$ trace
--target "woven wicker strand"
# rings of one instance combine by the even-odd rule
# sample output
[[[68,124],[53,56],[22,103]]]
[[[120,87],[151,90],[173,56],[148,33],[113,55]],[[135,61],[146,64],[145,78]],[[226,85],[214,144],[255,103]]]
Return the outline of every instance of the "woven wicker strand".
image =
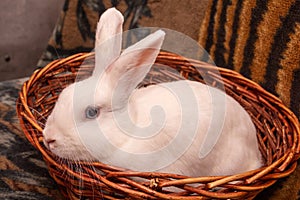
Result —
[[[272,185],[279,179],[290,175],[296,168],[300,150],[299,137],[300,133],[298,119],[277,97],[267,92],[257,84],[245,78],[238,73],[231,70],[216,67],[200,61],[188,59],[171,53],[161,52],[156,60],[156,64],[145,79],[143,85],[153,84],[183,79],[189,79],[217,87],[224,85],[226,92],[238,101],[250,115],[257,129],[257,136],[259,143],[259,147],[265,161],[266,165],[259,169],[230,176],[202,177],[189,177],[181,175],[153,172],[141,172],[129,171],[115,166],[111,166],[101,163],[75,163],[59,159],[45,148],[42,142],[42,135],[43,125],[54,106],[60,92],[68,85],[72,83],[79,77],[83,78],[87,77],[92,73],[94,60],[94,53],[81,53],[62,59],[54,61],[42,69],[36,70],[27,82],[23,86],[17,104],[17,111],[23,131],[30,142],[34,146],[41,152],[48,167],[50,174],[60,187],[62,194],[69,199],[80,199],[84,198],[101,199],[219,199],[252,199],[264,189]],[[180,188],[182,192],[172,192],[168,189],[172,186]],[[143,181],[138,181],[132,177],[143,178]],[[197,182],[197,187],[190,185]]]

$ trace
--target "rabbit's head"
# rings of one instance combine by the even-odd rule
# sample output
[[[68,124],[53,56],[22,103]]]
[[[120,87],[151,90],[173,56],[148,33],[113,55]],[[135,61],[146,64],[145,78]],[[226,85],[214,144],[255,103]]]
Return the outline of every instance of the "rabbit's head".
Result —
[[[43,133],[45,146],[52,152],[60,157],[76,160],[93,160],[95,152],[90,152],[97,146],[96,154],[103,154],[103,157],[109,156],[110,147],[102,143],[101,138],[98,134],[100,130],[113,137],[116,128],[113,113],[125,108],[132,92],[148,73],[156,58],[163,42],[165,33],[161,30],[157,31],[131,46],[122,51],[122,33],[123,17],[121,13],[115,9],[109,9],[101,16],[97,26],[95,41],[95,68],[91,77],[85,80],[73,83],[64,89],[61,93],[52,112],[48,118]],[[119,138],[120,142],[123,139]]]

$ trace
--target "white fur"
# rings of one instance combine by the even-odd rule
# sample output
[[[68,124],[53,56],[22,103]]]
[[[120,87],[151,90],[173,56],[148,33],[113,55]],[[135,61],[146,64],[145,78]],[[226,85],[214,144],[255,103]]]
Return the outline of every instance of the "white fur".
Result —
[[[43,132],[45,145],[54,153],[63,158],[78,160],[95,160],[112,165],[135,170],[169,172],[193,176],[224,175],[234,174],[258,168],[262,165],[261,156],[258,147],[255,128],[247,112],[232,98],[221,91],[198,82],[188,81],[179,81],[154,85],[145,88],[135,89],[146,75],[154,62],[164,39],[164,32],[158,31],[150,35],[122,52],[120,48],[121,37],[112,38],[115,34],[121,34],[123,20],[119,12],[114,9],[110,9],[101,16],[96,37],[96,57],[95,70],[92,77],[86,80],[72,84],[62,91]],[[100,107],[100,115],[95,119],[85,119],[85,109],[92,104]],[[101,56],[103,49],[100,44],[105,44],[114,55],[107,57]],[[104,41],[113,41],[110,46]],[[107,65],[103,67],[102,58]],[[117,43],[116,50],[112,50]]]

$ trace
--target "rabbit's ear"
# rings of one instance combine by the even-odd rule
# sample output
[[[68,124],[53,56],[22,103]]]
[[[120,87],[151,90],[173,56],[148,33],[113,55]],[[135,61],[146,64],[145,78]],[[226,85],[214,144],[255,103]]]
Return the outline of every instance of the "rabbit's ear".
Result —
[[[123,106],[126,102],[132,92],[137,86],[145,77],[154,63],[162,45],[165,35],[165,31],[159,30],[124,50],[121,55],[112,65],[107,68],[106,72],[109,77],[110,82],[112,87],[113,95],[112,93],[113,102],[117,103],[118,105],[115,104],[114,106]]]
[[[95,68],[93,74],[94,77],[99,77],[104,70],[120,55],[122,46],[122,28],[124,20],[123,16],[118,10],[114,8],[108,9],[102,14],[98,23],[95,38]]]

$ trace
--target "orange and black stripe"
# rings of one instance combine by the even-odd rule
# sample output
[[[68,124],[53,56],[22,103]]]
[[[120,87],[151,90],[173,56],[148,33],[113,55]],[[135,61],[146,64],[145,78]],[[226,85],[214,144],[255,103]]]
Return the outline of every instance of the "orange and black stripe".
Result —
[[[223,67],[235,70],[247,77],[257,82],[269,91],[282,99],[284,103],[292,109],[296,115],[300,118],[300,92],[299,94],[300,85],[300,0],[286,0],[282,1],[260,0],[210,0],[206,15],[200,30],[199,43],[205,48],[217,65]]]

